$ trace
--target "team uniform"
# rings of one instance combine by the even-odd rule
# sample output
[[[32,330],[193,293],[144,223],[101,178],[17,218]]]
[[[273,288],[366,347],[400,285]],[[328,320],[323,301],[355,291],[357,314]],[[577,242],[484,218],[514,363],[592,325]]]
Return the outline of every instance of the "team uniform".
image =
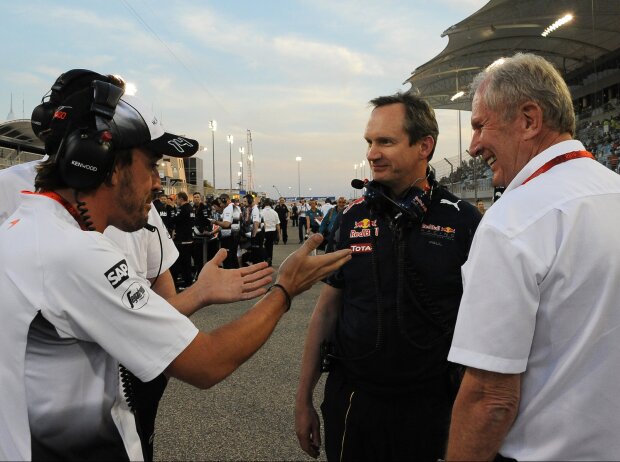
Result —
[[[620,260],[609,257],[620,254],[617,232],[620,227],[620,177],[593,160],[578,158],[561,163],[523,184],[539,168],[569,152],[585,150],[579,141],[566,141],[555,145],[534,157],[516,176],[506,189],[500,201],[487,211],[474,239],[470,257],[463,269],[464,291],[449,360],[466,366],[507,374],[521,374],[521,394],[518,414],[500,449],[501,455],[519,460],[616,460],[620,452],[620,402],[617,397],[617,385],[620,381],[620,344],[615,334],[620,327],[620,285]]]
[[[158,230],[150,231],[143,229],[131,233],[123,232],[112,226],[107,227],[103,234],[113,241],[127,258],[129,265],[135,270],[138,275],[146,280],[156,278],[160,273],[169,269],[178,257],[178,252],[155,206],[150,208],[147,222]],[[34,191],[34,183],[37,165],[47,159],[47,155],[41,160],[16,165],[6,169],[0,170],[0,224],[17,209],[25,196],[20,191]]]
[[[6,270],[0,277],[0,292],[3,296],[0,312],[6,331],[0,338],[0,388],[3,392],[0,414],[0,459],[11,460],[24,459],[65,460],[70,459],[141,460],[144,456],[136,425],[136,416],[131,411],[119,375],[119,362],[144,382],[153,380],[185,349],[199,332],[194,325],[164,300],[149,289],[114,243],[99,232],[83,232],[74,218],[61,203],[43,195],[33,194],[24,196],[21,207],[0,227],[0,257]],[[33,244],[26,247],[15,247],[12,243],[19,239]]]
[[[476,208],[437,186],[432,191],[428,208],[422,222],[394,227],[386,214],[373,212],[365,198],[358,199],[339,215],[339,224],[333,237],[337,249],[351,248],[354,258],[327,279],[327,283],[341,291],[342,306],[339,310],[333,339],[332,368],[326,383],[324,401],[321,407],[325,421],[326,451],[329,460],[397,460],[413,458],[417,460],[435,460],[443,455],[455,385],[452,369],[446,361],[462,291],[460,268],[467,258],[471,241],[480,218]]]
[[[238,268],[239,266],[237,256],[238,238],[240,211],[237,215],[234,205],[231,201],[223,210],[221,221],[225,221],[231,224],[231,228],[222,228],[220,232],[221,236],[221,244],[223,248],[227,249],[227,255],[223,265],[224,268],[231,269]],[[233,229],[233,222],[236,226],[236,233]],[[235,219],[235,214],[238,217]]]

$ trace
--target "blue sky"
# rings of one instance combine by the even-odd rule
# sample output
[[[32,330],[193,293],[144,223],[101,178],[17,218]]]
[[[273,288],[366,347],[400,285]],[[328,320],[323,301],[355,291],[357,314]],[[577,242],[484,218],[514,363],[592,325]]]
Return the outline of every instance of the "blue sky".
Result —
[[[448,39],[439,37],[444,30],[478,10],[487,0],[384,0],[380,2],[363,0],[165,1],[156,0],[58,1],[26,0],[19,2],[3,2],[2,52],[3,71],[0,75],[0,119],[6,119],[12,92],[15,118],[28,117],[60,72],[73,68],[88,68],[98,72],[119,74],[137,86],[137,95],[150,103],[168,130],[195,138],[209,150],[199,155],[205,158],[205,178],[212,178],[210,120],[217,120],[218,129],[215,135],[216,187],[229,187],[229,147],[225,136],[232,133],[233,176],[238,169],[239,147],[246,145],[246,129],[252,130],[255,186],[275,197],[275,186],[283,195],[297,195],[298,181],[296,156],[301,156],[301,193],[306,196],[351,195],[350,181],[355,175],[354,166],[365,158],[364,130],[370,111],[367,103],[371,98],[409,88],[402,84],[416,67],[431,59],[445,47]],[[434,160],[457,155],[458,141],[456,112],[436,111],[441,132]],[[463,146],[469,141],[468,114],[463,114]]]

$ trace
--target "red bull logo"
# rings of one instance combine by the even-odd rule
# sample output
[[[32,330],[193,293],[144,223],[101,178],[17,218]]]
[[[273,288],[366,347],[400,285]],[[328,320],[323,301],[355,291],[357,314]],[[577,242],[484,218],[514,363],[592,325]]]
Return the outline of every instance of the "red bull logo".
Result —
[[[376,220],[371,220],[367,218],[361,220],[354,223],[354,228],[357,229],[361,228],[362,229],[367,229],[371,227],[371,226],[376,227]]]

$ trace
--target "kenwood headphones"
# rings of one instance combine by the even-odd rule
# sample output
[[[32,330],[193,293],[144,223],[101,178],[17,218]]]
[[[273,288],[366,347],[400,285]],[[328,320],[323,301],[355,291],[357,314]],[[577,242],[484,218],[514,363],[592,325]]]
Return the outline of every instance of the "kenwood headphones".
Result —
[[[72,94],[55,112],[61,118],[65,112],[73,112],[65,135],[61,141],[56,154],[56,159],[63,181],[70,187],[77,190],[82,190],[95,188],[104,181],[112,169],[115,157],[112,152],[113,142],[113,132],[110,122],[113,117],[118,103],[123,93],[123,89],[108,82],[94,80],[88,89]]]
[[[48,93],[42,99],[41,104],[35,107],[32,113],[31,120],[31,125],[34,133],[40,140],[45,142],[47,137],[50,133],[50,126],[56,110],[63,100],[73,93],[86,87],[94,80],[106,80],[106,77],[93,71],[82,69],[74,69],[64,73],[58,77]]]
[[[81,69],[75,69],[62,74],[52,87],[48,99],[34,109],[31,120],[33,130],[38,137],[45,142],[46,152],[51,156],[55,156],[61,177],[67,186],[77,190],[93,189],[105,180],[112,168],[114,160],[112,153],[113,133],[110,124],[119,101],[124,91],[107,77],[92,71]]]

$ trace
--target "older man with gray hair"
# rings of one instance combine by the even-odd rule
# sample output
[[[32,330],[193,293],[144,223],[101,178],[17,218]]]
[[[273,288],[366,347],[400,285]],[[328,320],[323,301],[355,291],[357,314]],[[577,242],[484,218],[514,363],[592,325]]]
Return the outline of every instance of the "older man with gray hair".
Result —
[[[547,60],[533,54],[518,54],[486,69],[473,82],[471,155],[481,157],[492,168],[494,186],[507,186],[501,200],[487,211],[477,230],[467,263],[463,267],[464,292],[448,360],[468,366],[453,409],[447,456],[448,460],[491,460],[504,457],[525,460],[617,460],[620,450],[620,400],[617,387],[620,380],[620,343],[616,334],[620,331],[620,241],[616,236],[620,225],[620,177],[596,162],[579,141],[574,140],[575,118],[570,93],[562,77]]]

